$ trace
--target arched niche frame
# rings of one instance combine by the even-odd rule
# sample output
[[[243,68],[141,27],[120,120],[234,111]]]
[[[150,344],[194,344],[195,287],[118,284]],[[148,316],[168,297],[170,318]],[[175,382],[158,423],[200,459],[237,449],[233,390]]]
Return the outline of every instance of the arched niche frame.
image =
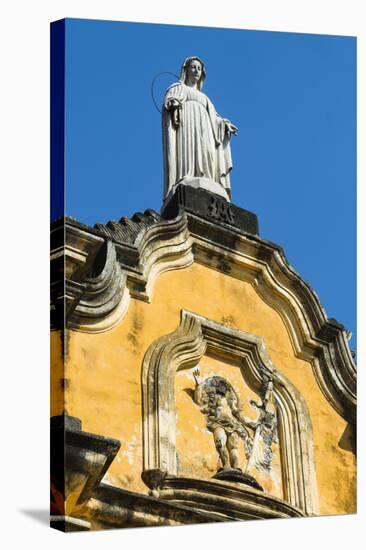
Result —
[[[240,367],[247,383],[260,394],[267,382],[272,381],[278,417],[284,492],[285,500],[308,515],[317,514],[317,491],[311,420],[306,404],[301,394],[279,370],[274,367],[266,351],[263,339],[259,337],[218,323],[188,311],[182,309],[180,325],[174,332],[159,338],[150,345],[144,357],[142,371],[143,435],[143,461],[144,473],[157,471],[177,476],[176,446],[176,418],[174,388],[175,375],[179,369],[195,367],[205,353]]]

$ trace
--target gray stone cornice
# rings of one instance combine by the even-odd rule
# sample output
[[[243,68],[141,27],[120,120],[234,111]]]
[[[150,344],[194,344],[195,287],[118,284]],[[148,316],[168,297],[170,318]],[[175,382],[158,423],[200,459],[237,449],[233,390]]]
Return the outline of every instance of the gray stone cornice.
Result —
[[[101,483],[94,492],[93,497],[89,503],[89,509],[92,517],[106,526],[115,527],[124,526],[127,517],[131,526],[154,525],[181,525],[198,523],[251,520],[250,519],[304,517],[303,512],[295,507],[275,497],[238,484],[221,482],[216,480],[204,480],[187,478],[175,476],[166,476],[162,480],[158,493],[159,497],[136,493]]]
[[[212,479],[206,480],[174,476],[164,476],[158,488],[159,496],[162,500],[186,506],[198,510],[225,513],[228,520],[268,519],[278,518],[303,517],[305,512],[285,501],[247,486],[237,483],[225,482]]]
[[[56,315],[65,297],[68,303],[67,323],[70,328],[92,332],[107,330],[119,323],[127,312],[130,297],[150,302],[154,284],[159,275],[168,270],[184,268],[195,262],[252,284],[262,299],[280,314],[288,330],[296,356],[311,362],[315,376],[324,394],[340,414],[350,421],[354,421],[356,412],[356,368],[349,345],[345,328],[336,321],[328,318],[314,290],[290,265],[281,247],[254,234],[246,232],[224,222],[211,221],[181,208],[176,218],[166,220],[157,214],[149,216],[149,223],[144,223],[141,217],[133,223],[137,225],[130,231],[133,236],[127,243],[120,240],[121,232],[115,231],[115,236],[107,235],[96,228],[86,226],[71,218],[64,218],[65,243],[64,250],[66,281],[66,290],[63,297],[62,269],[54,269],[53,286],[53,308],[56,326],[60,326],[62,315]],[[54,265],[58,265],[63,261],[59,241],[55,239]],[[137,226],[141,227],[136,235]],[[59,220],[59,232],[62,224]]]

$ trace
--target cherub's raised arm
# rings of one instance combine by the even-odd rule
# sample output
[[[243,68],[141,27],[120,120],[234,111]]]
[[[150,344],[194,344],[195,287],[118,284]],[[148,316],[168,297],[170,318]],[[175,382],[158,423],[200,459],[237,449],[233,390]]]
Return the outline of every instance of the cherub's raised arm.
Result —
[[[193,372],[194,380],[195,378],[196,385],[194,393],[194,401],[199,405],[203,405],[202,398],[202,379],[200,375],[200,371],[197,367]]]

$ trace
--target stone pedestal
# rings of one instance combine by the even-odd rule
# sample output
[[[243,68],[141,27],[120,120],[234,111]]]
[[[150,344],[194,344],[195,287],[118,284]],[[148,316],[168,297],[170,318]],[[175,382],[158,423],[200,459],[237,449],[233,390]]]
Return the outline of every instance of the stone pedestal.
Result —
[[[159,496],[158,500],[178,506],[182,506],[194,513],[209,515],[214,520],[234,521],[251,519],[303,517],[304,513],[287,502],[264,492],[255,479],[239,470],[227,469],[220,472],[210,479],[200,479],[167,475],[169,474],[155,470],[146,473],[143,477],[144,481]],[[251,485],[254,480],[258,487]],[[227,476],[231,479],[222,479]],[[216,476],[222,476],[219,480]]]
[[[214,223],[216,225],[232,226],[244,232],[251,234],[258,235],[258,223],[257,216],[253,213],[243,209],[229,202],[224,198],[214,193],[202,188],[195,188],[189,185],[178,184],[174,194],[164,204],[161,211],[162,217],[166,219],[172,219],[176,217],[183,211]]]
[[[239,469],[229,468],[220,468],[213,478],[218,480],[244,484],[254,488],[258,490],[263,491],[262,486],[257,482],[255,478]]]
[[[228,191],[219,183],[212,180],[208,178],[202,177],[194,177],[192,178],[185,178],[180,182],[173,187],[164,200],[164,204],[166,204],[170,201],[171,197],[175,194],[178,186],[182,185],[196,189],[202,189],[206,190],[223,198],[230,203],[230,195]]]

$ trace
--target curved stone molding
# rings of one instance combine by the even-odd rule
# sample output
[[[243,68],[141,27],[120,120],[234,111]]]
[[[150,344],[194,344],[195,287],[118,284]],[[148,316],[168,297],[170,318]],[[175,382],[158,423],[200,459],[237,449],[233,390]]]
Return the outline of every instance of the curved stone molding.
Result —
[[[301,358],[312,362],[314,373],[325,396],[341,414],[349,420],[354,420],[356,401],[356,369],[348,343],[347,334],[343,326],[332,319],[328,319],[316,293],[310,287],[293,269],[288,263],[282,250],[278,250],[273,253],[271,260],[256,277],[253,284],[264,300],[280,313],[287,327],[297,356]]]
[[[305,516],[304,512],[280,499],[247,486],[243,485],[228,483],[212,479],[208,480],[201,480],[183,477],[165,476],[158,487],[159,498],[178,505],[183,505],[198,511],[222,514],[229,521],[238,521],[256,519],[266,519],[300,517]]]
[[[289,481],[284,485],[286,501],[296,504],[297,508],[306,511],[310,516],[318,511],[318,500],[315,469],[315,462],[313,442],[313,431],[307,406],[301,394],[280,372],[276,371],[275,376],[277,388],[278,419],[279,439],[289,443],[281,448],[282,455],[281,459],[284,477]],[[299,450],[306,459],[301,459],[302,471],[298,468],[294,468],[294,464],[298,459]],[[294,424],[293,418],[297,418]]]
[[[350,422],[355,422],[356,410],[356,368],[349,345],[345,328],[333,319],[328,319],[315,292],[295,271],[289,264],[282,249],[278,246],[253,235],[246,234],[230,229],[231,239],[228,239],[229,230],[218,232],[214,225],[195,219],[188,224],[194,236],[193,252],[195,261],[214,269],[222,271],[238,279],[251,283],[262,298],[280,314],[288,330],[296,355],[311,362],[316,379],[323,393],[340,415]]]
[[[163,219],[157,214],[145,215],[128,223],[133,226],[126,242],[121,242],[126,233],[109,228],[107,232],[116,250],[117,261],[126,279],[126,284],[131,296],[149,302],[151,298],[155,281],[160,274],[168,270],[185,268],[194,261],[253,285],[260,296],[279,313],[285,323],[297,356],[311,362],[316,379],[323,393],[336,410],[350,422],[354,423],[356,412],[356,368],[348,342],[346,330],[333,319],[328,319],[314,291],[295,271],[289,264],[281,247],[238,229],[208,221],[181,209],[175,219]],[[85,307],[91,313],[93,306],[89,307],[89,292],[84,297],[82,316],[73,318],[72,328],[89,330],[92,323],[86,322]],[[123,316],[128,300],[126,293],[120,310],[113,319],[105,308],[107,318],[105,324],[94,323],[94,328],[102,326],[102,330],[115,325]],[[75,303],[84,290],[83,284],[68,279],[67,284]],[[69,219],[66,226],[66,232],[81,233],[86,242],[86,227]],[[89,228],[90,242],[98,243],[107,234],[98,227],[94,229]],[[116,284],[116,301],[121,303],[121,288]]]
[[[100,272],[93,277],[86,277],[79,289],[77,299],[72,302],[72,308],[68,313],[68,327],[89,332],[100,332],[110,329],[121,321],[128,310],[129,300],[129,292],[126,286],[126,274],[122,273],[121,267],[116,260],[116,251],[112,242],[108,239],[99,252],[96,262],[103,266]],[[75,285],[72,281],[66,281],[66,291],[68,296],[72,296]]]
[[[73,240],[73,250],[78,233],[89,246],[99,247],[95,257],[88,260],[83,259],[83,271],[79,267],[80,262],[76,262],[73,255],[74,266],[67,271],[65,295],[67,306],[67,326],[75,330],[90,332],[103,332],[116,326],[124,317],[128,309],[130,296],[150,302],[155,282],[158,276],[166,271],[184,268],[193,263],[192,242],[188,229],[186,216],[181,216],[172,220],[162,220],[158,214],[149,211],[149,215],[136,214],[128,223],[110,222],[105,226],[98,224],[87,240],[84,226],[70,220],[71,229],[66,225],[66,232]],[[90,265],[89,272],[97,272],[86,277],[83,272],[88,261]],[[71,245],[66,250],[66,265],[70,255]],[[94,233],[107,235],[106,241],[102,239]],[[126,238],[126,243],[117,239]]]
[[[205,352],[206,347],[201,330],[201,322],[194,317],[183,313],[181,323],[176,331],[161,338],[150,346],[145,355],[142,370],[142,387],[144,450],[144,470],[158,469],[172,473],[176,473],[175,432],[174,379],[176,371],[183,366],[187,368],[195,366]]]
[[[192,264],[194,259],[192,252],[192,239],[188,230],[188,226],[186,217],[184,214],[172,220],[163,220],[154,224],[138,236],[135,242],[138,252],[139,261],[138,265],[140,273],[138,277],[129,274],[128,279],[131,295],[149,302],[151,300],[154,284],[159,275],[167,271],[185,268]]]
[[[176,434],[174,380],[177,370],[196,366],[205,351],[214,356],[240,366],[247,382],[258,392],[269,381],[273,381],[273,391],[279,412],[281,447],[284,451],[284,482],[287,500],[293,506],[300,509],[307,515],[315,514],[317,509],[317,499],[311,423],[306,405],[296,389],[273,365],[265,350],[264,342],[261,338],[220,324],[190,312],[183,310],[180,325],[175,332],[160,338],[150,346],[143,360],[142,375],[144,447],[144,478],[149,479],[149,472],[165,472],[172,477],[177,475],[175,442]]]

